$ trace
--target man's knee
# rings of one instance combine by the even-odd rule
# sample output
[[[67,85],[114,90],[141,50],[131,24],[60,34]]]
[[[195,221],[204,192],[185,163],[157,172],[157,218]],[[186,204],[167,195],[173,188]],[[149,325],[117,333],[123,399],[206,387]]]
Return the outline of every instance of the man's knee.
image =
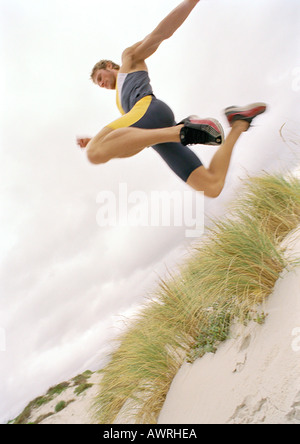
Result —
[[[104,140],[108,134],[110,134],[113,130],[108,127],[104,127],[94,138],[90,140],[86,148],[87,157],[90,162],[94,164],[99,164],[108,162],[111,158],[108,152],[109,147],[106,145]]]
[[[217,177],[208,170],[201,166],[192,173],[187,182],[187,184],[197,191],[204,192],[205,196],[212,198],[217,198],[221,193],[224,187],[224,181]]]
[[[88,150],[87,153],[87,157],[89,161],[93,164],[102,164],[108,162],[109,158],[108,158],[101,153],[96,152],[92,150]]]
[[[206,191],[205,189],[205,194],[206,196],[211,198],[215,198],[219,197],[224,187],[224,182],[222,181],[217,181],[208,185]]]
[[[95,164],[100,164],[108,162],[110,158],[106,152],[102,149],[101,148],[101,144],[94,144],[90,142],[87,147],[87,152],[86,150],[88,160],[92,163]]]
[[[224,187],[224,183],[223,181],[219,181],[211,182],[208,181],[205,185],[200,185],[200,184],[193,187],[196,191],[200,191],[204,193],[205,196],[211,198],[215,198],[219,197]]]

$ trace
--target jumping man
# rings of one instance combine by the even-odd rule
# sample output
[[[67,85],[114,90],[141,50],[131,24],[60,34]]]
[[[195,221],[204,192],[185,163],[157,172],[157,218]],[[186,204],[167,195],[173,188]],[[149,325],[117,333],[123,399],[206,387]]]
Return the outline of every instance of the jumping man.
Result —
[[[123,158],[133,156],[147,147],[152,146],[179,177],[195,190],[204,192],[207,197],[218,197],[223,189],[233,149],[241,134],[248,129],[253,119],[266,110],[266,105],[262,103],[257,103],[244,107],[228,107],[225,111],[231,130],[226,139],[221,125],[217,120],[210,118],[201,119],[196,116],[190,116],[176,124],[172,110],[166,104],[155,97],[151,85],[145,60],[155,52],[163,41],[171,37],[174,33],[184,22],[200,0],[185,0],[176,8],[143,40],[124,50],[122,54],[122,62],[120,66],[109,60],[102,60],[95,65],[91,74],[91,78],[95,84],[103,88],[117,90],[117,104],[122,117],[104,127],[94,138],[77,138],[77,144],[82,148],[86,148],[89,161],[94,164],[100,164],[105,163],[114,158]],[[200,144],[220,146],[211,161],[209,168],[205,168],[198,157],[186,145]]]

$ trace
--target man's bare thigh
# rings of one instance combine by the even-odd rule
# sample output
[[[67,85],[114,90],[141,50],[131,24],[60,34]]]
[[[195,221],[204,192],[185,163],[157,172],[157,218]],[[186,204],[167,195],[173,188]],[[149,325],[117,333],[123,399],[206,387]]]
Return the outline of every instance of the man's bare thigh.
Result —
[[[105,127],[97,133],[91,140],[91,143],[96,143],[100,141],[106,137],[109,134],[113,131],[115,130],[109,127]]]

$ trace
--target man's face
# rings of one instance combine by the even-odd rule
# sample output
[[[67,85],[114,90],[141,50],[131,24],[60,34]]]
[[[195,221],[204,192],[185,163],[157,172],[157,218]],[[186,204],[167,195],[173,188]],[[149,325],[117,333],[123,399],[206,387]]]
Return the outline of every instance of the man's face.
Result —
[[[94,75],[93,79],[96,84],[102,88],[111,89],[115,89],[116,87],[116,78],[114,70],[113,70],[108,67],[105,69],[98,69]]]

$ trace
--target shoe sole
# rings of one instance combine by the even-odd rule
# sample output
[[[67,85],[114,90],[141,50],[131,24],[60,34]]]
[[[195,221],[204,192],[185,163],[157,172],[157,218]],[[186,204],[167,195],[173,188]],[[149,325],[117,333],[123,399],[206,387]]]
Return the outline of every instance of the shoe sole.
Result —
[[[206,126],[205,131],[208,133],[217,140],[220,136],[221,138],[222,139],[218,142],[211,142],[206,145],[221,145],[224,141],[225,136],[224,135],[224,131],[222,126],[219,121],[213,118],[206,118],[202,119],[197,116],[193,115],[188,118],[190,122],[191,123],[197,125],[204,125]]]
[[[233,122],[234,117],[239,116],[241,121],[242,120],[247,120],[251,122],[251,120],[260,114],[264,113],[265,112],[267,107],[265,103],[261,102],[257,102],[247,106],[243,107],[232,106],[225,109],[225,114],[228,120],[229,124],[232,124]]]

